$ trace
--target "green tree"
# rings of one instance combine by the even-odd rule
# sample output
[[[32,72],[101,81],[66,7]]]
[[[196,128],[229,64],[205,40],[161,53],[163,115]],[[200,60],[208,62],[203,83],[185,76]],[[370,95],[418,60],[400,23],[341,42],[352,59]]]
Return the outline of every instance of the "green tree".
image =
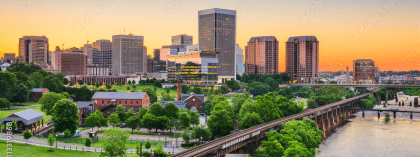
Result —
[[[280,81],[281,79],[280,83],[286,83],[290,81],[291,80],[290,76],[286,73],[280,73]]]
[[[279,83],[272,78],[271,77],[267,77],[267,79],[265,80],[267,84],[270,88],[270,91],[277,91],[279,88]]]
[[[150,103],[153,104],[155,102],[157,102],[157,96],[156,92],[150,89],[146,88],[142,90],[142,92],[146,92],[150,99]]]
[[[156,102],[152,104],[149,108],[148,113],[153,115],[157,117],[165,115],[164,114],[164,110],[162,106],[159,102]]]
[[[278,119],[284,117],[286,114],[288,105],[287,104],[288,99],[282,96],[278,96],[278,98],[272,93],[271,92],[264,95],[258,96],[256,101],[255,104],[255,112],[259,114],[264,121],[266,122]]]
[[[27,140],[31,138],[32,136],[32,134],[28,129],[24,131],[23,134],[25,141],[26,139],[26,143],[27,145]]]
[[[96,127],[101,127],[101,116],[100,118],[97,114],[93,113],[91,114],[87,117],[84,119],[85,123],[84,122],[85,126],[92,128],[92,132],[93,130],[93,128]],[[94,112],[101,112],[97,110],[97,111]],[[102,116],[102,115],[103,114],[99,115]]]
[[[145,145],[146,150],[147,149],[150,149],[151,147],[151,142],[149,141],[147,141]]]
[[[307,107],[310,108],[314,108],[318,107],[318,104],[315,102],[316,101],[310,98],[308,99],[307,100]]]
[[[225,136],[230,134],[233,129],[234,131],[234,127],[235,123],[231,116],[228,114],[233,114],[224,109],[222,110],[213,110],[211,113],[211,115],[207,122],[207,125],[210,130],[214,136],[219,137]]]
[[[137,146],[136,144],[136,154],[140,156],[142,155],[142,147],[139,143]]]
[[[163,108],[164,114],[167,118],[172,119],[178,119],[179,117],[179,109],[177,105],[175,103],[171,102],[167,102]]]
[[[190,119],[190,124],[194,125],[198,125],[200,123],[199,119],[200,115],[197,114],[197,111],[191,111],[189,112],[188,112]]]
[[[240,88],[240,86],[238,82],[234,80],[230,80],[225,82],[229,89],[230,88],[233,90],[239,90]]]
[[[119,119],[120,119],[121,122],[123,122],[127,119],[125,117],[126,115],[126,110],[125,106],[121,105],[118,105],[115,110],[116,114],[117,114]]]
[[[15,75],[7,71],[6,72],[0,71],[0,97],[3,98],[8,98],[11,91],[16,85],[18,81]]]
[[[188,144],[191,139],[191,131],[189,129],[185,129],[182,134],[181,136],[184,142],[185,140],[186,144],[187,142]]]
[[[71,135],[71,133],[69,129],[66,129],[64,132],[63,138],[64,137],[66,139],[70,137]]]
[[[125,121],[125,125],[130,128],[132,129],[132,134],[134,130],[135,129],[137,128],[140,127],[140,119],[136,116],[132,116],[130,117]]]
[[[181,123],[179,119],[170,119],[170,123],[169,121],[171,128],[170,127],[170,132],[171,134],[171,129],[174,128],[174,138],[175,136],[176,129],[180,127]]]
[[[108,118],[109,123],[113,126],[113,128],[118,124],[121,122],[118,116],[118,114],[114,113],[112,114],[110,114],[110,116]]]
[[[124,131],[119,128],[115,128],[117,129],[109,129],[105,131],[103,136],[102,137],[101,142],[103,142],[103,144],[101,147],[103,148],[104,152],[101,152],[100,156],[103,157],[107,156],[112,157],[121,156],[125,156],[125,152],[127,149],[127,147],[125,145],[126,141],[129,137],[130,135]]]
[[[258,149],[256,150],[257,154],[255,157],[282,157],[284,154],[284,149],[282,145],[278,142],[276,138],[276,133],[275,135],[273,130],[272,132],[267,132],[266,135],[267,135],[268,141],[262,141],[261,143],[262,151],[261,151]]]
[[[197,126],[192,129],[191,132],[191,138],[194,139],[200,139],[206,141],[212,140],[211,139],[212,134],[209,128],[205,128],[202,124],[201,126]]]
[[[143,119],[143,115],[144,116],[146,113],[147,115],[148,109],[144,107],[141,107],[138,113],[139,113],[139,118],[142,119]]]
[[[174,101],[175,99],[175,97],[172,97],[170,93],[163,93],[162,96],[162,100],[169,101]]]
[[[64,80],[64,74],[60,73],[58,73],[55,75],[57,79],[58,78],[62,83]]]
[[[254,113],[247,113],[244,117],[244,119],[241,119],[240,124],[239,122],[239,126],[241,129],[245,129],[264,123],[264,121],[263,121],[258,113],[252,112]]]
[[[203,94],[202,89],[199,87],[195,87],[192,89],[192,93],[193,92],[196,94]]]
[[[0,98],[0,108],[9,108],[10,110],[10,102],[5,98]]]
[[[53,75],[49,75],[49,76],[44,77],[43,81],[42,85],[43,83],[42,87],[47,88],[52,92],[60,93],[62,88],[63,84],[58,78]]]
[[[128,119],[129,117],[136,116],[136,113],[132,110],[134,109],[128,109],[128,112],[125,113],[125,119]]]
[[[53,108],[56,103],[60,100],[69,98],[59,93],[52,92],[42,95],[44,96],[40,98],[38,102],[41,104],[41,111],[43,112],[47,115],[52,115],[53,113]]]
[[[214,105],[212,101],[208,100],[206,100],[203,105],[204,113],[205,111],[206,115],[210,115],[210,113]]]
[[[129,80],[128,83],[128,85],[131,85],[131,80]]]
[[[29,91],[26,87],[25,85],[21,84],[20,84],[14,88],[9,95],[10,96],[9,100],[15,104],[17,102],[21,103],[20,104],[20,106],[22,102],[25,102],[29,100],[29,96],[30,92]]]
[[[78,106],[71,101],[66,99],[62,99],[64,100],[60,100],[54,105],[53,110],[52,118],[54,130],[52,131],[57,132],[62,132],[68,129],[70,130],[71,134],[75,134],[75,133],[77,129],[77,125],[80,123],[79,120],[78,112],[79,112]]]
[[[51,147],[55,144],[53,143],[57,140],[56,139],[53,134],[49,134],[47,140],[50,147],[50,151],[51,149]]]
[[[90,138],[86,138],[86,139],[84,143],[85,146],[90,147],[92,143],[91,139]]]
[[[11,73],[22,72],[26,74],[27,75],[29,75],[33,73],[35,69],[34,65],[30,63],[22,62],[18,63],[16,63],[9,66],[6,70]]]
[[[155,156],[160,157],[165,157],[170,156],[170,153],[168,153],[168,154],[163,151],[163,146],[160,144],[159,144],[156,149],[153,150]]]
[[[238,118],[239,120],[244,119],[246,114],[255,112],[256,108],[255,110],[254,101],[250,98],[248,98],[243,104],[239,112]]]
[[[182,128],[185,128],[190,127],[190,121],[191,123],[190,118],[190,117],[188,113],[184,112],[180,113],[180,115],[179,120],[180,118]]]
[[[142,119],[142,126],[148,129],[150,133],[150,130],[156,126],[156,116],[155,116],[151,114],[148,113],[144,115]]]
[[[156,118],[157,123],[156,121],[155,125],[156,123],[155,129],[156,127],[156,133],[158,129],[159,129],[163,131],[166,129],[170,128],[170,119],[165,116],[160,116]]]
[[[262,95],[268,93],[270,91],[271,87],[266,84],[264,84],[260,82],[253,82],[249,84],[248,85],[247,91],[251,94],[253,94],[254,97],[258,95]]]

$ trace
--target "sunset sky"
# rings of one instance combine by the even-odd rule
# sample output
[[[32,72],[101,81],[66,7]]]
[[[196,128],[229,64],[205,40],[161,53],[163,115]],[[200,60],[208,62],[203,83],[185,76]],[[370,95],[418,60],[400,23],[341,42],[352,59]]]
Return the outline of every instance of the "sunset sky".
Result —
[[[64,44],[64,48],[84,46],[88,37],[91,42],[101,39],[107,39],[112,40],[112,35],[123,34],[125,27],[126,34],[131,33],[144,36],[144,42],[148,49],[148,54],[152,54],[154,49],[171,44],[171,36],[181,34],[192,35],[194,44],[198,44],[198,11],[213,8],[237,10],[237,43],[244,49],[249,39],[255,36],[275,36],[280,42],[280,61],[279,67],[281,72],[285,70],[285,43],[289,37],[294,36],[315,35],[320,42],[320,71],[332,71],[345,70],[346,65],[352,69],[352,61],[356,59],[373,59],[382,71],[420,70],[420,8],[420,0],[353,0],[349,1],[329,0],[203,0],[96,0],[89,1],[78,0],[1,0],[0,4],[0,56],[3,57],[3,53],[18,53],[18,39],[25,35],[47,36],[49,40],[50,51],[54,51],[55,47]],[[338,62],[342,66],[335,66]]]

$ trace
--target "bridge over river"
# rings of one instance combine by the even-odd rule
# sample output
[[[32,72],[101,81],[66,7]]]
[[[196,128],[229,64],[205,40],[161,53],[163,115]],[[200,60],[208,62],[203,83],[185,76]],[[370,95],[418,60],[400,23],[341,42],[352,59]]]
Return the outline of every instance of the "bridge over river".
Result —
[[[323,138],[325,138],[330,135],[333,129],[344,122],[340,119],[344,113],[348,119],[350,115],[356,112],[356,110],[348,110],[355,108],[358,101],[368,96],[368,95],[378,91],[378,88],[368,93],[323,106],[292,115],[265,123],[240,131],[231,134],[197,146],[173,155],[173,157],[198,157],[205,156],[218,157],[226,155],[228,153],[245,153],[244,146],[255,144],[255,142],[258,146],[261,140],[266,140],[265,132],[268,132],[274,130],[279,131],[281,127],[281,123],[287,122],[293,120],[299,120],[303,117],[312,119],[318,124],[318,128],[324,132]]]

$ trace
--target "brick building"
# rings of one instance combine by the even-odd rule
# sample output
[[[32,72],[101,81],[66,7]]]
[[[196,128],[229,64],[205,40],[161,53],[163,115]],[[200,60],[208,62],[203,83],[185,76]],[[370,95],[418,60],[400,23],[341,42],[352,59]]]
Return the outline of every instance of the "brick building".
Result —
[[[133,109],[134,113],[138,113],[140,108],[143,107],[149,108],[150,104],[150,99],[146,92],[96,92],[93,96],[91,100],[93,103],[94,101],[94,106],[95,110],[99,110],[99,111],[103,112],[104,117],[108,117],[111,113],[115,113],[115,110],[116,106],[120,105],[124,105],[128,111],[128,109]]]
[[[79,120],[81,124],[84,124],[84,118],[88,117],[89,115],[95,111],[94,108],[94,102],[88,101],[79,101],[78,100],[77,105],[79,109],[79,113],[78,114],[80,119]]]
[[[245,48],[245,73],[250,74],[262,74],[266,73],[270,74],[274,74],[279,72],[278,66],[279,54],[278,55],[279,49],[279,43],[275,36],[264,36],[262,37],[252,37]]]
[[[30,99],[31,100],[33,101],[36,102],[45,94],[51,92],[46,88],[33,88],[32,90],[31,88]]]
[[[373,60],[369,59],[359,59],[353,61],[353,78],[354,84],[377,84],[379,80],[379,75],[374,75],[376,74],[376,70],[375,63]]]
[[[86,55],[77,53],[57,53],[58,64],[58,68],[59,72],[64,74],[65,75],[86,75]]]

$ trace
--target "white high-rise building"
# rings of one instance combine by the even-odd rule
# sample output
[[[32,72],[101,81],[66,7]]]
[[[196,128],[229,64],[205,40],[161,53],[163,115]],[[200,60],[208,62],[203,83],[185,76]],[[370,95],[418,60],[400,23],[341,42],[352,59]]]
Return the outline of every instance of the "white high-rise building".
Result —
[[[139,75],[144,73],[144,62],[146,57],[144,54],[144,36],[136,36],[131,34],[129,35],[114,35],[112,43],[112,75],[132,75],[136,74]]]

